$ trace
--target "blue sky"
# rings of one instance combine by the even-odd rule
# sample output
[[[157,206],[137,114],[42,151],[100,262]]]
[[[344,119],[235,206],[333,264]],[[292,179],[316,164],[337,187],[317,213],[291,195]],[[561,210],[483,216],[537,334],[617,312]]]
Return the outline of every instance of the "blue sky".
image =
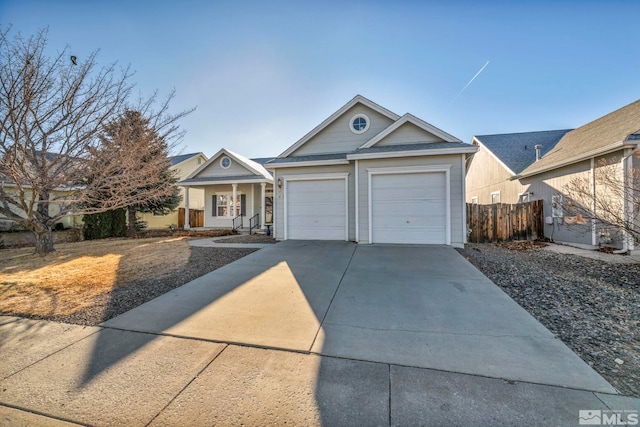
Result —
[[[387,1],[313,2],[261,1],[227,2],[205,1],[66,1],[0,0],[0,25],[13,24],[13,30],[27,36],[48,25],[50,49],[55,52],[69,45],[79,60],[98,48],[100,65],[116,61],[135,70],[134,83],[145,96],[157,89],[162,96],[175,88],[177,95],[171,107],[176,112],[196,105],[197,110],[179,123],[187,132],[182,144],[182,153],[201,151],[210,156],[223,146],[252,158],[278,155],[358,93],[399,114],[409,112],[469,143],[473,135],[571,128],[577,127],[640,98],[640,32],[637,28],[640,0],[588,1]],[[462,89],[488,60],[489,64],[456,99]]]

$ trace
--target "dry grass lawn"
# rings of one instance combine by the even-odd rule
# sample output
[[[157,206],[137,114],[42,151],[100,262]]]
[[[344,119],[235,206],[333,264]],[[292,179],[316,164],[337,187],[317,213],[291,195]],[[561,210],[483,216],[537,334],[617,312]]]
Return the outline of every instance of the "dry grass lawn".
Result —
[[[190,251],[188,240],[184,237],[170,238],[163,237],[144,239],[112,239],[62,244],[56,245],[56,252],[45,256],[33,255],[33,248],[5,249],[0,252],[0,312],[6,314],[30,313],[36,316],[66,315],[91,306],[97,297],[125,284],[152,277],[160,277],[186,267],[189,261]]]

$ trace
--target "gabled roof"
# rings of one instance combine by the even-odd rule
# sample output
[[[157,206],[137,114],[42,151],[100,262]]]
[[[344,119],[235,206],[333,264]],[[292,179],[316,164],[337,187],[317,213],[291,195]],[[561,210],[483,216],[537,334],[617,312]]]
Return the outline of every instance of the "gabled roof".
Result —
[[[372,147],[377,143],[391,134],[404,124],[410,123],[427,132],[447,142],[461,142],[459,139],[422,120],[409,113],[407,113],[397,120],[391,125],[358,148],[364,149]]]
[[[272,175],[260,164],[243,156],[224,148],[222,148],[206,162],[188,176],[185,181],[197,178],[200,172],[204,170],[212,163],[218,159],[221,155],[225,155],[231,158],[259,177],[269,180],[273,179]]]
[[[171,166],[174,166],[187,160],[193,157],[195,157],[199,155],[203,156],[206,161],[206,157],[202,152],[185,154],[174,156],[170,156],[169,159]]]
[[[400,116],[381,106],[360,95],[356,95],[355,97],[334,113],[322,122],[299,140],[278,156],[279,159],[290,155],[332,123],[357,104],[361,104],[385,116],[394,121],[398,120]]]
[[[640,99],[632,103],[565,134],[555,147],[539,161],[522,171],[522,175],[529,176],[599,155],[618,150],[624,146],[637,144],[635,136],[640,128]]]
[[[484,147],[500,163],[513,175],[518,174],[536,161],[536,156],[535,145],[542,145],[541,153],[543,157],[552,149],[569,130],[553,130],[547,131],[486,135],[482,135],[474,136],[473,142]]]

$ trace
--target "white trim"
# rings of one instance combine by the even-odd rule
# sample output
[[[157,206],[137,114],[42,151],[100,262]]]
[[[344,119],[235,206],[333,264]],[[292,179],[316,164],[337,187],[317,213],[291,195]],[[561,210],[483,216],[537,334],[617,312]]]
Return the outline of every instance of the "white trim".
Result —
[[[471,197],[471,204],[479,204],[479,196],[476,195]]]
[[[357,95],[345,105],[339,109],[299,140],[278,156],[279,158],[287,157],[327,127],[350,109],[359,103],[371,109],[392,120],[397,120],[400,116],[360,95]]]
[[[221,168],[226,169],[227,169],[231,166],[232,162],[231,158],[228,156],[224,156],[220,158],[220,162],[219,163]],[[225,159],[227,159],[229,160],[229,164],[225,167],[223,163]]]
[[[360,113],[351,117],[348,125],[351,132],[357,135],[358,135],[365,133],[370,127],[371,122],[369,118],[366,114]],[[365,120],[365,126],[364,128],[360,130],[356,130],[353,126],[354,121],[359,118],[361,118]]]
[[[349,172],[337,172],[335,173],[303,174],[289,175],[283,175],[278,178],[283,178],[283,186],[284,224],[284,231],[283,235],[284,240],[288,240],[288,225],[287,190],[289,181],[309,181],[332,180],[337,180],[344,179],[345,183],[345,241],[349,241],[349,213],[348,206],[349,202],[348,187],[348,182]]]
[[[591,202],[591,208],[593,213],[595,213],[596,207],[596,191],[595,168],[595,159],[593,156],[590,161],[590,180],[591,194],[592,199]],[[597,227],[596,220],[594,217],[591,221],[592,225],[592,246],[598,246]]]
[[[466,157],[463,153],[461,156],[461,164],[462,194],[462,198],[461,202],[462,206],[462,235],[463,233],[462,240],[463,244],[467,243],[467,228],[466,205]]]
[[[528,191],[524,191],[526,192],[519,192],[518,195],[518,199],[517,203],[527,203],[531,201],[531,198],[532,192]],[[522,196],[526,196],[526,200],[522,200],[521,198]]]
[[[187,187],[191,186],[194,187],[200,187],[212,185],[219,185],[217,184],[226,185],[235,183],[240,184],[267,183],[273,184],[273,181],[262,178],[255,178],[257,179],[239,180],[226,180],[210,181],[192,182],[188,183],[180,182],[177,183],[178,186]]]
[[[345,159],[332,159],[330,160],[324,160],[302,161],[298,162],[276,163],[268,163],[264,166],[269,169],[298,167],[315,166],[345,165],[350,164],[349,160]]]
[[[490,193],[490,198],[491,204],[497,204],[501,203],[501,191],[495,191]],[[497,195],[496,194],[499,196],[500,200],[496,203],[494,203],[493,199],[493,195]]]
[[[358,160],[355,160],[355,204],[354,202],[355,208],[355,242],[358,243],[359,241],[359,187],[358,189],[359,181],[359,165]]]
[[[373,146],[391,134],[401,126],[407,123],[410,123],[427,132],[447,142],[462,142],[461,140],[416,117],[409,113],[407,113],[398,120],[379,133],[360,147],[360,149],[369,148]]]
[[[393,158],[402,157],[431,156],[441,155],[456,154],[474,153],[477,151],[477,147],[469,145],[469,147],[443,148],[439,149],[405,150],[407,151],[392,151],[369,153],[364,153],[360,154],[356,153],[347,155],[347,160],[354,160],[358,159],[362,160],[367,159]]]
[[[272,180],[271,176],[264,166],[244,157],[225,148],[222,148],[208,160],[185,178],[185,180],[191,179],[197,176],[223,154],[234,160],[243,166],[244,168],[260,177],[268,180]]]
[[[368,240],[369,244],[375,243],[372,240],[372,175],[398,174],[425,173],[445,173],[446,190],[445,211],[446,216],[445,245],[451,245],[451,197],[450,172],[453,165],[447,165],[419,166],[397,167],[367,168],[368,176]]]

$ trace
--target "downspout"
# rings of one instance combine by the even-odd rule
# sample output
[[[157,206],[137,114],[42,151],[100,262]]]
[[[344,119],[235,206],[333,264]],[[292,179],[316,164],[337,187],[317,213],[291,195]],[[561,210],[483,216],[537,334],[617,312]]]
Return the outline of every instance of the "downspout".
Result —
[[[631,149],[628,153],[623,156],[621,164],[623,175],[623,185],[626,185],[627,180],[632,168],[632,156],[636,151],[640,150],[640,144],[637,144],[635,148]],[[613,251],[614,254],[623,254],[634,249],[633,242],[629,245],[631,237],[626,230],[623,233],[623,242],[622,249]],[[625,186],[623,190],[625,194],[625,200],[623,200],[623,214],[625,221],[628,221],[630,197],[628,192],[632,190]]]

